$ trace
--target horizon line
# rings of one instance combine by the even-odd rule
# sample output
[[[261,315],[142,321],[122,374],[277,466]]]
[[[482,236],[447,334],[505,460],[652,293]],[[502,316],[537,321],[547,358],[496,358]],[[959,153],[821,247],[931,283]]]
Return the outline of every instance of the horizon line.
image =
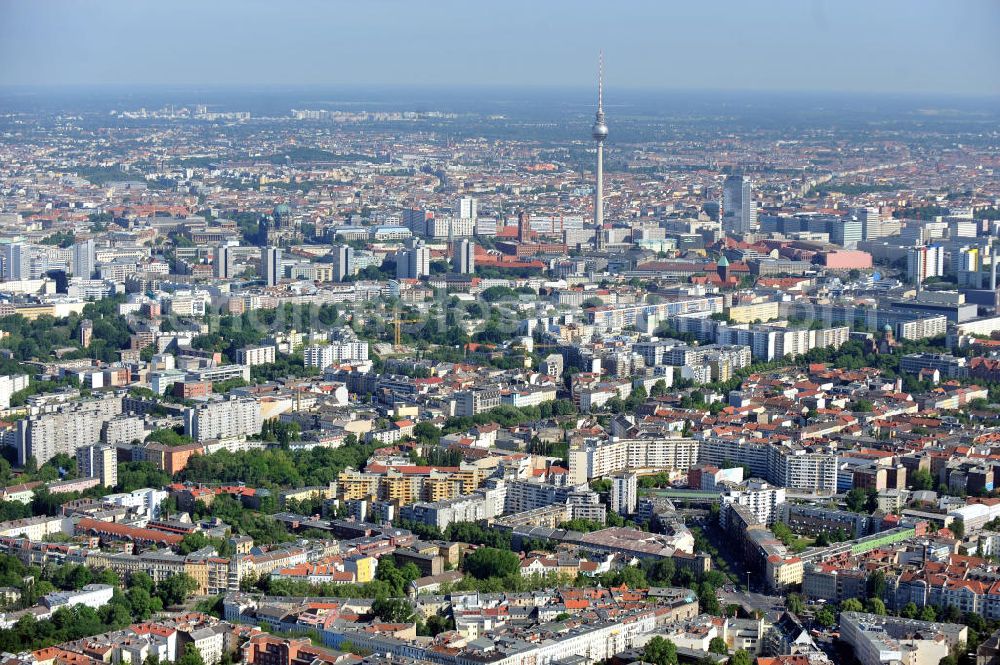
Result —
[[[388,92],[395,90],[417,91],[494,90],[506,92],[515,91],[543,91],[585,93],[593,94],[593,84],[551,84],[529,83],[524,84],[444,83],[418,84],[395,83],[391,84],[365,83],[324,84],[316,83],[234,83],[228,84],[204,83],[5,83],[0,82],[0,92],[71,93],[111,91],[122,92],[199,91],[235,92],[240,91],[295,92],[343,90],[383,91]],[[830,88],[826,89],[758,88],[719,88],[663,87],[624,85],[613,85],[610,90],[628,93],[677,93],[750,95],[755,94],[806,95],[852,95],[888,98],[893,97],[925,97],[979,99],[1000,99],[1000,90],[989,92],[905,90],[875,90]]]

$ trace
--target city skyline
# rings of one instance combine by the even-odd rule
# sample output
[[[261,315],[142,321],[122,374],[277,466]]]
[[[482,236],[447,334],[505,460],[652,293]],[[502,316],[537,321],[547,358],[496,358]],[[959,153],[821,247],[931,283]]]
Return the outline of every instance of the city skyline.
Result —
[[[591,68],[579,66],[603,47],[617,89],[829,91],[990,95],[1000,94],[1000,48],[989,35],[1000,22],[1000,6],[991,2],[945,3],[772,3],[763,9],[730,2],[708,7],[629,3],[610,10],[598,3],[508,3],[504,12],[443,2],[418,7],[393,2],[353,5],[302,2],[287,6],[222,1],[185,13],[184,2],[163,5],[122,3],[0,3],[0,58],[7,64],[0,76],[0,86],[269,86],[526,86],[590,87]]]
[[[497,665],[706,664],[1000,665],[1000,287],[1000,2],[773,0],[767,3],[544,2],[175,0],[169,3],[0,0],[0,358],[0,645],[5,665]]]

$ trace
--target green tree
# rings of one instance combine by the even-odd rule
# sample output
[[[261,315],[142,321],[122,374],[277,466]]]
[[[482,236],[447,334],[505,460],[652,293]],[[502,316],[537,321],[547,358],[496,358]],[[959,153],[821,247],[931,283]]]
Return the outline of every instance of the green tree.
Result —
[[[497,302],[504,299],[513,298],[517,298],[517,293],[509,287],[503,286],[494,286],[486,289],[480,294],[480,297],[487,302]]]
[[[178,553],[185,555],[203,548],[211,544],[207,536],[200,532],[195,532],[190,534],[185,535],[178,548]]]
[[[134,622],[128,606],[117,603],[109,603],[101,608],[100,613],[102,621],[107,625],[113,626],[117,628],[122,628]]]
[[[837,621],[836,616],[831,608],[824,606],[815,614],[815,619],[818,624],[825,627],[831,627],[835,625]]]
[[[886,607],[883,601],[879,598],[870,598],[866,603],[866,611],[872,614],[881,615],[886,615]]]
[[[121,581],[117,573],[109,568],[93,572],[93,582],[95,583],[104,584],[115,587],[120,586]]]
[[[701,583],[698,596],[700,609],[706,613],[714,615],[721,615],[722,611],[721,605],[718,600],[715,587],[710,583],[706,581]]]
[[[853,512],[864,512],[868,501],[868,496],[866,491],[862,488],[854,488],[849,490],[845,498],[845,502],[849,510]]]
[[[520,567],[520,559],[516,553],[491,547],[483,547],[466,556],[464,562],[464,570],[478,579],[486,579],[492,577],[506,577],[519,573]]]
[[[944,609],[944,614],[943,616],[939,614],[938,619],[945,622],[952,623],[957,623],[962,620],[962,612],[954,605],[949,604]]]
[[[918,609],[914,602],[911,601],[904,606],[900,612],[901,617],[912,619],[918,617]]]
[[[656,561],[655,563],[649,564],[649,568],[647,572],[647,579],[655,585],[668,586],[672,584],[676,571],[676,567],[674,561],[670,558],[665,558]]]
[[[796,539],[796,537],[789,527],[785,524],[781,522],[775,522],[772,527],[772,533],[787,546],[790,546]]]
[[[192,443],[193,439],[176,430],[171,428],[155,430],[149,434],[146,440],[149,442],[155,442],[170,446],[178,446]]]
[[[205,664],[200,653],[193,643],[187,643],[184,648],[183,654],[177,661],[176,665],[205,665]]]
[[[188,574],[184,573],[180,573],[166,578],[157,585],[157,594],[161,599],[165,606],[178,605],[183,604],[199,587],[198,582]]]
[[[148,592],[152,592],[154,588],[154,583],[151,577],[146,572],[135,572],[130,575],[128,579],[128,585],[130,589],[142,589]]]
[[[884,572],[880,570],[872,573],[867,580],[867,584],[868,596],[871,598],[882,598],[885,594],[886,585]]]
[[[749,652],[742,649],[737,649],[729,660],[729,665],[753,665],[753,659]]]
[[[840,610],[843,612],[860,612],[864,611],[864,607],[860,600],[853,598],[848,598],[840,603]]]
[[[669,640],[657,635],[650,639],[644,647],[642,660],[653,665],[677,665],[678,661],[677,649],[675,644]]]
[[[649,588],[649,584],[642,568],[630,566],[627,566],[620,569],[607,573],[601,577],[603,583],[607,586],[612,586],[616,587],[624,585],[631,589]]]
[[[597,520],[591,520],[578,518],[572,520],[564,521],[557,526],[562,529],[587,533],[600,530],[605,528],[605,524]]]
[[[709,652],[715,654],[724,655],[728,653],[728,648],[724,639],[720,637],[713,637],[709,644]]]
[[[413,607],[407,600],[400,598],[390,598],[383,596],[378,596],[372,604],[372,613],[381,620],[390,623],[409,623],[413,621],[414,615]]]
[[[925,469],[919,469],[910,477],[911,483],[911,487],[915,490],[930,490],[934,487],[933,479],[930,472]]]
[[[629,411],[633,411],[643,404],[648,397],[647,392],[644,387],[640,385],[634,388],[625,402],[626,409]]]
[[[509,534],[493,529],[486,529],[476,523],[468,522],[459,522],[449,525],[446,536],[448,540],[487,546],[502,549],[510,549],[511,545]]]
[[[400,569],[401,574],[406,583],[409,583],[423,576],[418,567],[413,563],[409,562]]]
[[[786,598],[786,607],[790,613],[798,615],[804,611],[805,607],[804,603],[800,595],[790,592]]]
[[[919,616],[920,620],[932,622],[937,620],[937,614],[933,606],[929,605],[925,605],[922,609]]]
[[[153,487],[160,488],[170,483],[170,475],[160,470],[151,463],[143,461],[144,462],[126,462],[119,465],[118,477],[119,481],[117,489],[122,492],[130,492],[145,487]]]
[[[375,579],[385,583],[391,590],[391,595],[396,596],[400,596],[404,595],[407,581],[403,574],[396,565],[395,560],[391,557],[380,557],[376,571]]]
[[[435,636],[441,633],[455,628],[454,620],[452,618],[434,614],[427,618],[425,627],[428,635]]]
[[[417,424],[414,428],[414,438],[426,445],[437,445],[441,437],[441,430],[431,423],[425,421]]]

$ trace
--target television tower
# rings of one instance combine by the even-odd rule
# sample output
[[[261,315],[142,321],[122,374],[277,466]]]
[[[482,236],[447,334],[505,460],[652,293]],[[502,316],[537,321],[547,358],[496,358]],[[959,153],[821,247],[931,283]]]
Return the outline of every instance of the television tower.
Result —
[[[595,120],[592,130],[592,136],[597,144],[597,161],[594,206],[595,248],[599,250],[603,250],[603,144],[608,134],[603,107],[603,52],[601,52],[599,59],[598,104]]]

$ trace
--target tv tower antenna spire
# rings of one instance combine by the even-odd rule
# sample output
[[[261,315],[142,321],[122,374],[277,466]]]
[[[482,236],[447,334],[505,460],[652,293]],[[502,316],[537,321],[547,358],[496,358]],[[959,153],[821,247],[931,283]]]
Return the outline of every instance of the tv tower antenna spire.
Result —
[[[599,68],[598,91],[598,113],[603,114],[603,74],[604,68],[603,51],[601,51],[599,55]]]
[[[592,137],[597,143],[597,158],[594,203],[595,249],[600,250],[604,249],[603,236],[603,145],[608,133],[603,106],[603,73],[604,69],[603,50],[599,57],[598,105],[592,130]]]

